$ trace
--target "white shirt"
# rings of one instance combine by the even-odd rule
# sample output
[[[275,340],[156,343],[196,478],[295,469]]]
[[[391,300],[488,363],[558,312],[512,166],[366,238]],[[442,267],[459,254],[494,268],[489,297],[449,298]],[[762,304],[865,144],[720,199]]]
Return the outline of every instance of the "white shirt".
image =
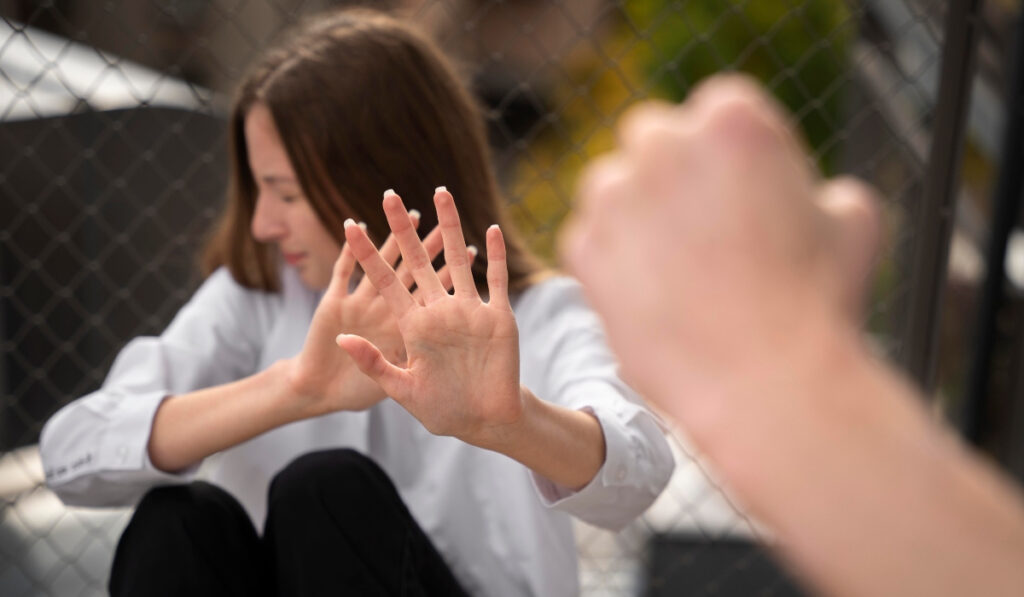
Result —
[[[388,473],[410,510],[470,594],[506,597],[531,595],[560,596],[578,595],[577,556],[569,514],[604,528],[619,529],[645,510],[666,485],[675,464],[659,423],[621,379],[597,317],[585,304],[577,282],[563,277],[549,279],[524,291],[512,302],[520,335],[521,382],[537,396],[569,408],[589,411],[601,422],[606,445],[606,461],[590,484],[576,493],[541,477],[502,454],[475,448],[454,438],[434,436],[394,401],[386,400],[365,412],[340,412],[279,427],[205,460],[203,475],[236,496],[259,529],[264,521],[268,486],[273,476],[301,453],[322,449],[348,446],[369,455]],[[101,389],[64,407],[47,422],[39,441],[48,485],[69,505],[96,506],[131,505],[154,485],[189,482],[200,467],[173,475],[155,469],[146,449],[155,412],[165,397],[244,378],[300,351],[320,295],[304,286],[291,268],[284,269],[281,293],[265,293],[240,287],[223,268],[209,277],[161,336],[136,338],[121,351]]]

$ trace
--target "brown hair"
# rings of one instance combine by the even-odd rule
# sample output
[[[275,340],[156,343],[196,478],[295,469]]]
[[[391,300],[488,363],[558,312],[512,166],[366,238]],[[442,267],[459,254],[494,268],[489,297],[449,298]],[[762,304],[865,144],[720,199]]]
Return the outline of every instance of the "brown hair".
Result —
[[[229,138],[231,168],[227,204],[201,257],[204,276],[225,265],[240,285],[275,292],[279,287],[276,252],[253,237],[250,230],[257,192],[249,165],[244,134],[244,118],[256,102],[268,107],[304,194],[325,227],[341,245],[344,241],[343,222],[348,217],[366,222],[370,235],[380,243],[390,232],[380,203],[384,189],[395,188],[408,208],[422,212],[421,234],[437,225],[432,200],[434,187],[444,184],[457,200],[466,241],[483,249],[486,227],[499,223],[506,240],[510,289],[523,290],[542,269],[540,262],[526,248],[504,214],[492,166],[481,111],[440,50],[411,26],[379,12],[358,9],[338,11],[315,17],[258,60],[240,84],[230,117]],[[476,259],[473,268],[478,286],[486,287],[486,259]]]

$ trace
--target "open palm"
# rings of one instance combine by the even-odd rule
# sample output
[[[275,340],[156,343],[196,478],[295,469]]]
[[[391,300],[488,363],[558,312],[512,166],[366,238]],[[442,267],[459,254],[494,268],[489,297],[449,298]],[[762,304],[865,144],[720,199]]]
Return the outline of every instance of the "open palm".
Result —
[[[336,341],[371,378],[434,434],[454,436],[478,445],[494,441],[494,436],[521,417],[523,407],[519,383],[518,331],[508,298],[508,278],[504,243],[500,229],[493,227],[487,231],[488,287],[489,300],[485,304],[476,289],[458,215],[452,196],[443,188],[434,193],[446,264],[455,292],[449,295],[440,276],[432,269],[427,248],[420,241],[398,195],[386,195],[383,206],[392,231],[422,299],[418,302],[388,263],[387,256],[377,250],[358,226],[346,222],[346,237],[354,255],[395,316],[407,358],[404,367],[387,358],[387,348],[360,334],[343,334]]]
[[[371,340],[382,352],[383,358],[394,363],[404,363],[405,350],[396,320],[385,300],[365,277],[351,289],[357,262],[347,242],[335,264],[331,281],[314,315],[303,349],[293,361],[291,381],[298,394],[308,399],[307,414],[313,416],[339,410],[360,410],[368,408],[387,396],[378,383],[366,376],[346,354],[337,350],[334,338],[341,332],[355,334]],[[380,248],[380,255],[390,263],[398,261],[399,249],[394,236],[390,236]],[[440,232],[436,229],[424,242],[429,254],[435,255],[441,251]],[[412,276],[404,266],[399,266],[399,276],[406,288],[412,285]],[[412,219],[418,223],[418,216]]]

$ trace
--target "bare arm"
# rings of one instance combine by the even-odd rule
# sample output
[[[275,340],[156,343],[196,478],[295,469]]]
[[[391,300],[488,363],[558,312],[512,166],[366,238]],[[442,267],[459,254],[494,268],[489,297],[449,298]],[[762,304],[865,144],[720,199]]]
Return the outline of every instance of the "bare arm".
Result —
[[[159,469],[169,472],[182,470],[215,453],[236,445],[274,428],[305,417],[302,411],[303,400],[295,393],[288,381],[288,361],[280,361],[268,369],[239,381],[166,398],[157,411],[150,436],[148,450],[151,462]]]

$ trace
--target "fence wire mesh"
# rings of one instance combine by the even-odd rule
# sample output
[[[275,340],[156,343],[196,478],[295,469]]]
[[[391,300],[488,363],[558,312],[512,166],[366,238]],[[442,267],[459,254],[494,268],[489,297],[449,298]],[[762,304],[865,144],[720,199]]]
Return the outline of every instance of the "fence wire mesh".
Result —
[[[42,425],[58,407],[98,387],[118,350],[133,336],[159,333],[198,283],[194,252],[218,210],[225,187],[224,111],[232,86],[250,59],[297,19],[336,3],[311,0],[107,0],[0,0],[0,311],[0,593],[7,595],[88,595],[104,593],[113,548],[130,512],[66,508],[45,487],[35,445]],[[891,240],[882,259],[867,322],[883,350],[895,356],[900,350],[900,324],[909,306],[905,256],[918,230],[914,222],[930,140],[946,3],[935,0],[847,2],[840,0],[775,1],[649,0],[398,0],[373,5],[412,14],[464,65],[487,115],[499,175],[516,220],[538,252],[553,261],[556,230],[571,208],[573,183],[585,161],[613,147],[615,122],[630,104],[645,98],[682,99],[698,80],[718,70],[742,70],[756,75],[792,111],[822,171],[855,173],[878,185],[889,199],[885,214]],[[747,540],[765,536],[728,498],[678,433],[677,470],[668,489],[651,510],[625,531],[614,534],[578,525],[584,595],[740,594],[786,595],[798,592]],[[982,156],[996,153],[984,140],[992,121],[971,128]]]

